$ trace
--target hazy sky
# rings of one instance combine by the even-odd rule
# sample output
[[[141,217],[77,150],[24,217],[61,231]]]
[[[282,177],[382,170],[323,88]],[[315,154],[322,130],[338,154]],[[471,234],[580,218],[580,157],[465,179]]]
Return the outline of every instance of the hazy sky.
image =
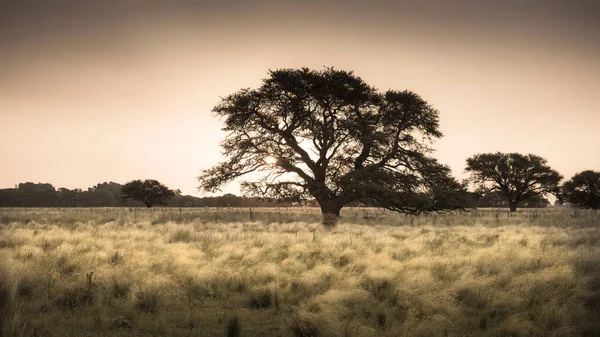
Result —
[[[224,135],[210,110],[221,98],[243,87],[257,87],[269,69],[304,66],[319,69],[326,65],[354,71],[368,83],[380,89],[409,89],[415,91],[440,111],[443,138],[437,141],[435,157],[452,168],[456,177],[462,177],[466,158],[478,152],[512,151],[542,155],[567,178],[584,169],[600,169],[600,0],[543,0],[335,1],[303,0],[173,1],[127,0],[18,1],[0,0],[0,189],[27,181],[52,183],[55,187],[86,188],[102,181],[126,182],[138,178],[154,178],[187,194],[196,194],[197,174],[222,159],[218,145]],[[224,191],[237,192],[236,182]]]

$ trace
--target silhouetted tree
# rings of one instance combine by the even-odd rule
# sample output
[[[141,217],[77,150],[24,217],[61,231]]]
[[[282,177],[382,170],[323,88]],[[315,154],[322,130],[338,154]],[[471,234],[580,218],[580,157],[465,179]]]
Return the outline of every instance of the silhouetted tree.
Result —
[[[117,199],[109,190],[105,189],[99,189],[97,190],[89,190],[83,193],[86,206],[93,207],[112,207],[119,206],[122,201]]]
[[[228,159],[205,171],[199,176],[200,190],[215,192],[223,185],[241,176],[255,172],[255,181],[241,182],[242,191],[247,195],[277,199],[290,202],[314,197],[319,204],[323,215],[334,223],[344,206],[356,201],[367,200],[374,205],[396,211],[410,214],[463,208],[463,188],[450,174],[450,169],[428,156],[433,139],[440,137],[438,112],[414,92],[389,90],[381,93],[350,72],[328,68],[320,72],[304,68],[272,70],[259,89],[243,89],[224,98],[212,111],[225,118],[226,139],[220,144]]]
[[[18,206],[16,198],[17,188],[9,188],[7,189],[0,189],[0,207],[14,207]]]
[[[57,198],[57,192],[53,185],[46,183],[37,183],[28,182],[24,183],[20,183],[16,191],[16,205],[22,207],[51,207],[55,205]]]
[[[56,206],[61,207],[74,207],[81,206],[82,200],[82,191],[79,189],[70,190],[66,188],[59,188],[57,192],[57,199]]]
[[[549,193],[557,195],[559,191],[559,183],[562,177],[559,173],[548,166],[546,159],[532,154],[525,156],[518,153],[498,153],[477,154],[467,160],[466,171],[471,173],[470,181],[477,185],[478,190],[487,193],[495,191],[499,192],[507,202],[511,212],[515,212],[519,203],[536,196],[542,196]]]
[[[122,203],[122,199],[121,192],[123,185],[110,181],[112,182],[108,182],[100,183],[88,189],[88,192],[93,193],[100,193],[106,195],[103,197],[95,198],[97,199],[103,198],[107,199],[111,199],[110,204],[106,206],[120,206]],[[101,191],[108,191],[114,198],[108,198],[105,192]]]
[[[177,201],[174,205],[178,207],[194,207],[195,205],[195,198],[192,196],[187,195],[185,196],[181,196],[181,197],[177,199]]]
[[[129,182],[123,186],[121,192],[123,200],[131,199],[140,201],[149,208],[155,205],[165,205],[171,197],[175,196],[175,192],[164,185],[155,180],[134,180]]]
[[[600,209],[600,172],[589,170],[587,170],[576,174],[568,181],[563,184],[562,188],[562,192],[559,199],[567,202],[577,207],[583,208]]]

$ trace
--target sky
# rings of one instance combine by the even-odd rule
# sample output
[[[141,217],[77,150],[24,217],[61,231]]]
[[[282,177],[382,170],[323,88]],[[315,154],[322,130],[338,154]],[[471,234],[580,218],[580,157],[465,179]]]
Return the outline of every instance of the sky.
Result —
[[[584,169],[600,170],[600,2],[595,0],[431,0],[413,1],[225,0],[217,1],[93,0],[18,1],[0,0],[0,188],[9,188],[21,182],[47,182],[57,187],[86,188],[105,181],[125,182],[135,179],[155,179],[186,194],[198,195],[196,176],[223,159],[219,146],[224,137],[222,123],[211,111],[221,98],[242,88],[257,87],[270,69],[305,67],[321,70],[325,65],[351,71],[379,89],[413,90],[439,110],[443,138],[436,141],[434,157],[451,167],[456,178],[464,178],[465,159],[477,153],[502,151],[538,154],[547,159],[549,164],[567,178]],[[225,187],[223,192],[239,193],[237,182]]]

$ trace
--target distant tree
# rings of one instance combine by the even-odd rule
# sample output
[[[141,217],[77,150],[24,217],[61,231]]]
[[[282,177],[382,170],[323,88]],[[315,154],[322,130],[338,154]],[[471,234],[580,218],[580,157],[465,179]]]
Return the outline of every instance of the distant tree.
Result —
[[[503,208],[510,207],[508,203],[501,192],[497,191],[489,191],[485,192],[479,191],[470,193],[472,205],[474,207],[492,207],[497,208],[501,207]],[[517,204],[517,207],[528,208],[544,208],[550,206],[550,201],[542,196],[538,195],[527,199],[523,200]]]
[[[99,189],[97,190],[89,190],[83,193],[83,198],[85,201],[85,206],[90,207],[114,207],[119,206],[123,202],[117,199],[109,190],[105,189]]]
[[[540,195],[536,195],[522,201],[518,206],[518,207],[527,208],[545,208],[551,205],[550,201],[546,198]]]
[[[327,223],[334,224],[344,206],[357,201],[367,201],[376,206],[410,214],[458,209],[463,208],[463,187],[450,175],[450,169],[429,156],[433,139],[441,137],[438,112],[418,95],[412,92],[391,90],[381,93],[350,72],[329,68],[319,71],[304,68],[273,70],[258,89],[244,89],[224,98],[213,110],[217,115],[225,118],[226,139],[220,144],[228,159],[211,168],[204,170],[199,178],[201,191],[216,192],[223,185],[239,177],[255,172],[253,181],[241,182],[242,191],[249,196],[277,199],[290,202],[315,198]]]
[[[120,206],[122,203],[122,199],[121,192],[123,185],[110,181],[112,182],[106,182],[100,183],[88,189],[88,192],[107,194],[100,191],[107,191],[114,197],[114,201],[110,201],[110,204],[105,206]],[[109,198],[106,196],[95,199],[101,199],[103,198],[108,200]]]
[[[164,185],[155,180],[134,180],[129,182],[122,187],[121,193],[123,201],[130,199],[141,201],[145,206],[149,208],[155,205],[165,205],[171,197],[175,196],[175,192]]]
[[[82,191],[79,189],[70,190],[66,188],[59,188],[57,192],[57,201],[56,206],[61,207],[75,207],[82,206]]]
[[[37,183],[27,182],[19,184],[15,195],[17,206],[24,207],[51,207],[55,206],[57,199],[57,192],[53,185],[46,183]]]
[[[466,170],[471,174],[470,179],[471,183],[475,184],[478,190],[484,193],[499,192],[507,203],[511,212],[516,211],[518,204],[533,197],[559,193],[559,184],[562,177],[559,173],[548,166],[546,159],[532,154],[524,155],[517,153],[496,153],[478,154],[468,159]]]
[[[195,206],[195,199],[193,196],[185,195],[187,196],[182,196],[178,198],[176,204],[175,202],[174,206],[181,207],[191,207]]]
[[[576,174],[568,181],[563,184],[562,188],[562,192],[559,198],[560,201],[568,203],[577,207],[583,208],[600,209],[600,172],[589,170],[587,170]]]
[[[3,189],[0,189],[0,207],[13,207],[17,206],[18,201],[17,200],[16,195],[18,191],[17,187],[13,188]]]
[[[243,206],[244,202],[244,199],[233,194],[227,193],[229,194],[224,194],[223,196],[217,197],[217,206],[220,207],[239,207]]]

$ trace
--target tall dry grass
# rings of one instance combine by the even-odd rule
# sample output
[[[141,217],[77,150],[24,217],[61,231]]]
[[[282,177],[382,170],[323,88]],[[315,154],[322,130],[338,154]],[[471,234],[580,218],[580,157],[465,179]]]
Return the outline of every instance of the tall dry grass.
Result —
[[[344,209],[340,223],[333,230],[323,230],[317,209],[0,209],[0,234],[2,330],[5,335],[54,336],[141,335],[196,336],[547,336],[596,336],[600,331],[600,213],[572,210],[524,210],[512,215],[504,210],[484,210],[444,215],[406,216],[374,209]]]

